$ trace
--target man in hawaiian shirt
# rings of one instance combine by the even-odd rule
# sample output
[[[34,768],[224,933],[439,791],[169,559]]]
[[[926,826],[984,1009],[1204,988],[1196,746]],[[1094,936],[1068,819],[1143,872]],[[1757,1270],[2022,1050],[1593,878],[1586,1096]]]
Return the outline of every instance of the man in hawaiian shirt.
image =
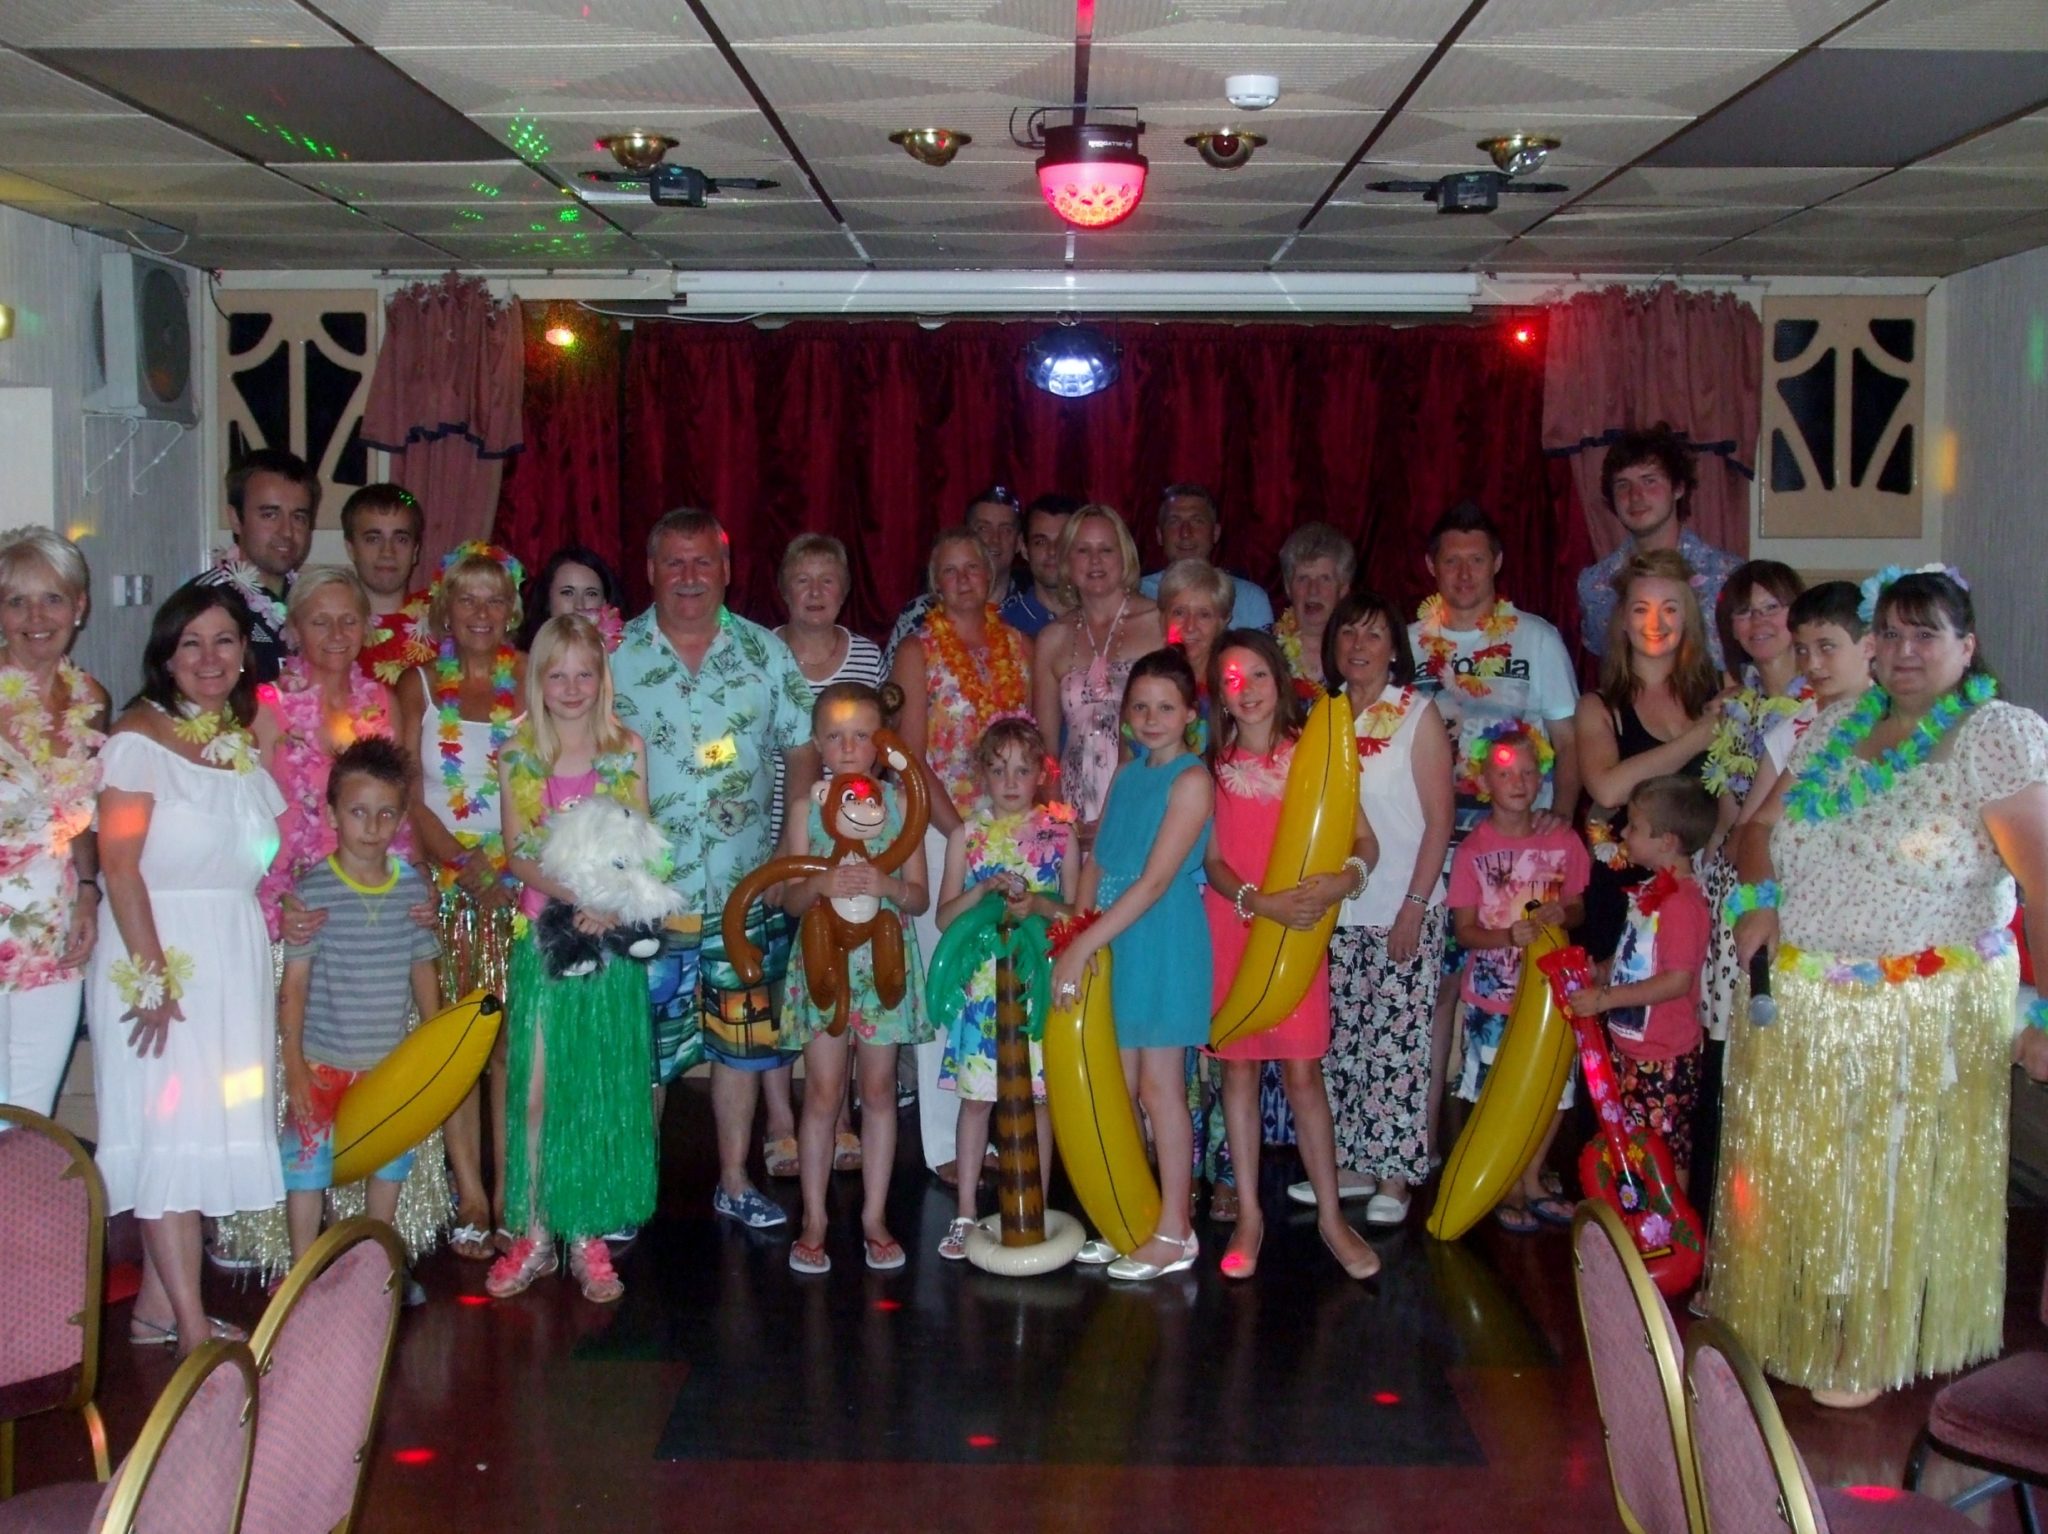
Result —
[[[1606,557],[1581,572],[1577,581],[1583,646],[1593,657],[1605,654],[1608,626],[1619,597],[1611,584],[1624,563],[1637,551],[1676,548],[1694,572],[1691,583],[1705,615],[1708,638],[1716,665],[1724,664],[1714,615],[1722,584],[1743,559],[1706,543],[1683,525],[1690,514],[1689,495],[1697,486],[1693,451],[1684,439],[1668,426],[1660,425],[1623,434],[1610,446],[1602,466],[1602,495],[1629,535],[1626,541]]]
[[[289,648],[284,637],[285,601],[295,576],[308,554],[321,487],[317,474],[296,454],[267,447],[251,452],[228,472],[224,488],[236,547],[190,584],[230,587],[240,595],[255,619],[249,647],[249,666],[259,684],[276,681]]]
[[[370,602],[372,614],[358,664],[365,675],[394,688],[405,670],[431,662],[436,654],[424,631],[430,593],[426,590],[407,592],[419,561],[424,528],[423,510],[417,499],[400,485],[386,482],[368,485],[352,493],[342,508],[340,519],[347,553]]]
[[[729,544],[721,524],[710,513],[686,508],[669,512],[653,527],[648,544],[648,574],[655,606],[629,622],[612,661],[618,714],[647,742],[651,814],[670,839],[675,866],[669,882],[689,902],[663,953],[649,965],[657,1092],[704,1056],[709,1058],[719,1161],[714,1211],[755,1229],[785,1224],[787,1215],[754,1188],[746,1164],[762,1073],[795,1059],[780,1046],[777,999],[789,952],[787,927],[771,931],[765,907],[755,906],[748,927],[765,956],[761,984],[745,986],[727,960],[718,931],[725,901],[740,878],[771,858],[776,756],[784,757],[793,801],[817,777],[810,737],[812,692],[784,641],[724,606],[730,578]]]

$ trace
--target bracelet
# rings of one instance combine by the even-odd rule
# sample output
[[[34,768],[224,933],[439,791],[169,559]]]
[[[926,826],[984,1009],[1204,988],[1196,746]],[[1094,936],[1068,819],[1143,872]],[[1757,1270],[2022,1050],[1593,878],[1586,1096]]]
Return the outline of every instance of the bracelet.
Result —
[[[1241,923],[1248,925],[1254,917],[1249,907],[1249,897],[1258,891],[1249,881],[1241,882],[1239,889],[1233,899],[1233,907]]]
[[[2026,1013],[2026,1026],[2048,1030],[2048,998],[2037,997],[2028,1007]]]
[[[1403,896],[1406,902],[1417,906],[1427,911],[1431,902],[1426,896],[1418,895],[1411,892]]]
[[[1347,858],[1343,867],[1353,875],[1353,885],[1350,898],[1356,899],[1363,895],[1370,879],[1372,870],[1361,857],[1354,855]]]
[[[162,965],[126,956],[110,964],[108,974],[121,1000],[135,1011],[151,1010],[182,997],[184,985],[192,976],[193,962],[190,956],[174,948],[165,948]]]
[[[1774,880],[1765,880],[1757,884],[1739,883],[1731,888],[1724,900],[1723,909],[1724,920],[1732,926],[1742,915],[1761,910],[1777,910],[1780,902],[1779,888]]]

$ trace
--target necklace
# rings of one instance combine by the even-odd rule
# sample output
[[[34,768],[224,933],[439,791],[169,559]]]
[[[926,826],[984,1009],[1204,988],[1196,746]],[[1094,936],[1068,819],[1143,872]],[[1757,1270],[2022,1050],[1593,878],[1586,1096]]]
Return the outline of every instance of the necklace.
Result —
[[[1001,713],[1023,708],[1027,702],[1025,680],[993,605],[984,607],[985,652],[988,664],[986,674],[943,606],[934,606],[926,621],[925,638],[937,667],[953,678],[968,709],[964,732],[969,740],[977,739]]]
[[[1291,674],[1297,678],[1304,677],[1304,649],[1298,614],[1291,606],[1281,616],[1271,632],[1282,651]]]
[[[384,615],[375,623],[358,658],[358,666],[365,674],[389,687],[395,687],[404,672],[425,665],[436,658],[436,652],[425,636],[430,600],[429,593],[421,591],[408,596],[397,611]]]
[[[54,679],[66,702],[61,712],[46,705],[40,686],[30,672],[16,667],[0,668],[0,705],[13,710],[9,723],[18,754],[43,785],[41,793],[53,828],[60,832],[59,842],[66,843],[90,824],[100,780],[95,753],[106,737],[92,725],[96,710],[88,678],[67,657],[58,663]]]
[[[1083,608],[1076,608],[1076,615],[1090,646],[1093,657],[1087,669],[1087,687],[1091,693],[1099,694],[1107,691],[1110,659],[1116,648],[1123,620],[1129,604],[1129,596],[1127,592],[1111,621],[1105,641],[1098,645],[1095,639],[1093,624]]]
[[[1779,719],[1795,716],[1814,693],[1804,677],[1795,675],[1784,694],[1768,694],[1754,666],[1745,666],[1742,689],[1724,701],[1721,719],[1707,754],[1701,782],[1715,796],[1746,797],[1758,771],[1765,735]]]
[[[1492,680],[1503,675],[1512,656],[1511,640],[1519,615],[1511,602],[1501,597],[1477,625],[1482,645],[1474,652],[1469,670],[1461,670],[1457,664],[1457,647],[1444,632],[1450,617],[1449,605],[1440,592],[1428,597],[1418,608],[1418,640],[1427,657],[1422,669],[1442,688],[1454,685],[1472,697],[1487,697]]]
[[[217,710],[202,710],[189,700],[181,700],[178,712],[174,714],[152,701],[150,705],[173,720],[173,733],[179,740],[202,747],[198,756],[203,763],[230,770],[239,775],[252,771],[257,764],[253,735],[225,705]]]
[[[1417,697],[1417,690],[1410,686],[1401,688],[1395,697],[1382,696],[1359,714],[1355,726],[1356,748],[1362,763],[1387,749]]]
[[[1806,766],[1787,793],[1783,815],[1790,822],[1821,822],[1852,812],[1895,788],[1901,776],[1926,762],[1947,734],[1968,714],[1996,695],[1996,684],[1988,675],[1967,677],[1960,688],[1944,695],[1899,744],[1889,748],[1873,761],[1859,761],[1855,749],[1870,736],[1890,705],[1890,697],[1881,687],[1871,687]]]
[[[251,611],[266,623],[267,628],[274,632],[283,629],[287,616],[286,603],[271,594],[261,583],[260,572],[253,564],[237,559],[223,559],[218,567],[225,572],[227,582],[235,588]]]
[[[498,788],[494,771],[477,784],[473,797],[463,777],[462,736],[459,697],[462,669],[452,638],[441,640],[436,667],[435,701],[439,718],[439,746],[442,776],[452,815],[463,821],[485,809]],[[517,652],[501,644],[496,654],[491,675],[493,694],[489,723],[489,758],[494,764],[510,734],[514,710],[514,670]]]

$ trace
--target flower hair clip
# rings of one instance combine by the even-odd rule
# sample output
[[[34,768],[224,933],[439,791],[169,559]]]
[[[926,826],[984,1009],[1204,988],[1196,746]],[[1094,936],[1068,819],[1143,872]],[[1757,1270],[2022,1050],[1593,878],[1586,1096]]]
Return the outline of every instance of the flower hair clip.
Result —
[[[1896,564],[1887,565],[1860,584],[1859,618],[1866,624],[1874,622],[1877,603],[1885,590],[1907,575],[1943,575],[1967,593],[1971,583],[1953,566],[1938,562],[1931,562],[1910,570]]]
[[[462,561],[474,556],[479,556],[490,560],[504,569],[516,590],[524,585],[526,577],[522,563],[508,549],[484,540],[468,540],[454,547],[441,560],[435,586],[439,587],[449,571]]]

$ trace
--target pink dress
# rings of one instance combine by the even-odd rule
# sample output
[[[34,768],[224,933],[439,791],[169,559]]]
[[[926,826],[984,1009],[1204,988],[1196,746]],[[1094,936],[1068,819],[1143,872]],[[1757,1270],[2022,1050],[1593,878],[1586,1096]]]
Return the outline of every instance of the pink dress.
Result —
[[[1280,817],[1288,768],[1295,744],[1287,741],[1272,756],[1259,756],[1235,750],[1218,766],[1214,816],[1215,846],[1222,860],[1241,876],[1260,884]],[[1322,1058],[1332,1038],[1328,962],[1323,958],[1301,1003],[1279,1024],[1213,1054],[1225,1060],[1257,1061]],[[1251,928],[1239,920],[1234,905],[1205,884],[1202,896],[1211,936],[1213,959],[1212,1006],[1220,1007],[1227,995],[1248,943]]]

